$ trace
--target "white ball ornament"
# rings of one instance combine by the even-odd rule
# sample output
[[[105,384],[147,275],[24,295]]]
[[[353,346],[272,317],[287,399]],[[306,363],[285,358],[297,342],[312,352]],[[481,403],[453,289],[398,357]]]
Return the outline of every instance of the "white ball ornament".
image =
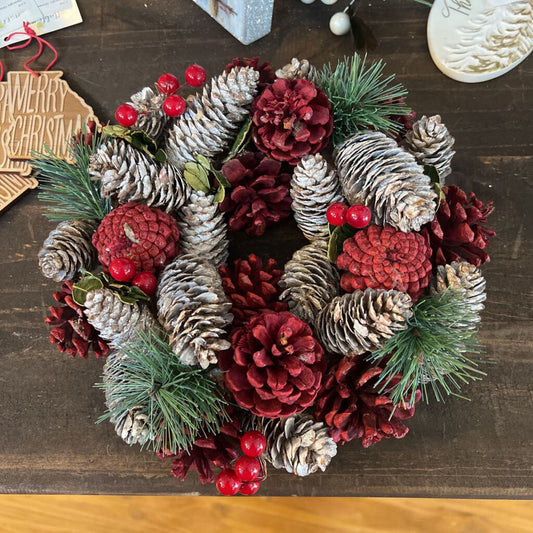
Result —
[[[302,3],[307,4],[311,4],[316,0],[301,0]]]
[[[336,35],[344,35],[349,32],[351,27],[350,18],[348,14],[343,12],[338,12],[333,15],[330,20],[329,26],[332,33]]]
[[[336,0],[321,0],[322,3],[326,5],[332,5],[336,3],[338,1]]]

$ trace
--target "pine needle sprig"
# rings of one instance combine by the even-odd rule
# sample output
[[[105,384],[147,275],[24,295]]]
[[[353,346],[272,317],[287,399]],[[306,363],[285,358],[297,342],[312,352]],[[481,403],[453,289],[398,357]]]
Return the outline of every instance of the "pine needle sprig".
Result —
[[[49,147],[45,146],[44,152],[33,152],[31,164],[39,173],[40,189],[38,196],[40,200],[47,204],[43,214],[52,221],[58,221],[78,219],[93,220],[101,220],[112,208],[110,200],[101,198],[99,181],[91,179],[88,169],[90,156],[97,150],[102,140],[102,135],[92,135],[91,141],[87,142],[88,133],[86,124],[76,142],[70,142],[69,147],[69,155],[72,163],[56,155]]]
[[[345,140],[360,130],[371,129],[387,132],[397,133],[402,127],[399,123],[391,119],[391,116],[408,115],[412,110],[403,103],[402,97],[408,94],[401,83],[394,84],[395,75],[384,76],[383,71],[386,64],[381,60],[367,64],[366,55],[362,58],[357,54],[352,57],[346,57],[333,68],[331,64],[325,64],[317,74],[318,84],[326,93],[331,103],[334,119],[333,142],[338,146]]]
[[[189,451],[196,439],[218,432],[222,424],[229,419],[225,406],[227,405],[217,384],[201,369],[179,363],[170,346],[153,331],[145,332],[139,330],[138,337],[120,347],[122,357],[116,357],[107,368],[103,383],[95,385],[106,392],[107,404],[112,407],[99,418],[98,422],[108,419],[118,420],[130,409],[143,407],[142,413],[147,416],[147,429],[153,438],[144,444],[151,444],[154,450],[166,449],[173,454],[183,451]]]
[[[476,338],[476,314],[468,309],[462,292],[447,290],[447,291],[421,298],[413,307],[413,315],[408,321],[408,328],[396,334],[370,356],[369,360],[374,363],[386,360],[385,368],[377,383],[381,392],[387,389],[387,394],[397,406],[402,403],[412,404],[415,398],[416,390],[421,389],[422,398],[428,401],[428,392],[432,392],[437,401],[442,401],[447,394],[463,398],[459,393],[463,384],[479,380],[486,374],[477,368],[477,363],[468,357],[466,353],[479,353],[479,345]],[[398,373],[402,376],[401,380],[390,389],[389,384]]]

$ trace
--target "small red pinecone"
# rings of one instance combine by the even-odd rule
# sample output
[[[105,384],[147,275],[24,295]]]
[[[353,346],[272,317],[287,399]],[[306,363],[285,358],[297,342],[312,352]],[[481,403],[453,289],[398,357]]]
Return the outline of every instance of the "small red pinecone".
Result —
[[[313,403],[319,389],[325,367],[324,350],[313,336],[310,326],[287,311],[279,313],[268,312],[252,318],[248,324],[235,330],[232,335],[232,348],[218,354],[219,367],[225,372],[225,384],[239,406],[249,410],[255,415],[270,418],[284,417],[300,412]]]
[[[240,454],[240,442],[239,438],[240,426],[239,419],[235,418],[222,426],[219,433],[196,439],[190,451],[183,451],[177,454],[171,454],[166,450],[160,450],[157,454],[160,459],[172,458],[171,469],[172,474],[183,482],[190,468],[196,470],[202,484],[215,482],[214,468],[226,469],[230,468],[231,464]]]
[[[137,271],[157,272],[169,263],[176,255],[178,251],[177,242],[179,238],[179,232],[177,224],[174,218],[158,209],[134,202],[129,202],[111,211],[102,221],[93,236],[93,244],[98,252],[98,259],[106,270],[114,259],[120,257],[127,257],[133,260]]]
[[[45,323],[53,327],[49,337],[51,343],[56,345],[60,352],[67,352],[71,357],[80,356],[87,359],[89,350],[92,349],[96,357],[106,356],[110,350],[107,343],[99,337],[98,333],[88,322],[83,312],[83,307],[77,304],[72,298],[72,287],[75,281],[68,281],[62,284],[62,290],[53,294],[54,299],[62,305],[50,307],[50,315],[45,318]]]
[[[472,192],[468,195],[456,185],[452,185],[443,188],[446,198],[441,204],[434,220],[423,228],[423,233],[429,237],[433,252],[432,261],[434,265],[442,265],[451,263],[462,259],[478,267],[484,263],[490,261],[489,254],[484,250],[488,245],[489,239],[496,234],[493,230],[485,226],[488,216],[495,210],[491,201],[484,205]]]
[[[232,304],[231,312],[234,316],[233,326],[238,327],[249,321],[255,315],[268,311],[280,312],[287,309],[287,304],[278,301],[280,290],[278,284],[283,271],[275,268],[277,262],[273,259],[269,259],[264,265],[262,260],[254,254],[250,254],[247,259],[237,259],[234,263],[233,269],[223,264],[219,269],[225,294]]]
[[[379,366],[374,366],[364,361],[363,356],[343,358],[327,372],[315,404],[315,417],[330,427],[329,433],[335,442],[342,444],[361,437],[363,448],[379,442],[383,438],[403,438],[409,430],[402,422],[412,417],[415,411],[415,406],[399,405],[395,407],[388,394],[401,378],[399,374],[394,376],[383,392],[377,392],[381,385],[375,385],[383,369]],[[419,401],[421,394],[418,389],[415,395],[415,404]]]
[[[268,85],[272,84],[276,79],[275,75],[272,71],[272,68],[270,62],[266,61],[259,65],[259,57],[256,57],[250,58],[234,58],[231,63],[226,64],[226,72],[230,72],[235,67],[250,67],[259,72],[260,74],[258,86],[260,92]]]
[[[283,172],[281,163],[257,153],[250,152],[224,163],[221,171],[232,186],[231,193],[227,195],[220,208],[224,212],[230,213],[229,228],[234,231],[245,229],[247,233],[256,236],[263,235],[267,227],[272,225],[289,216],[291,212],[291,199],[289,191],[291,175]]]
[[[327,145],[333,130],[333,117],[329,100],[326,94],[311,82],[305,79],[277,79],[272,85],[268,87],[257,97],[252,106],[253,138],[255,144],[259,150],[276,160],[285,161],[292,165],[296,165],[304,155],[318,153]]]
[[[337,259],[338,268],[345,271],[341,277],[341,287],[348,292],[369,288],[378,289],[395,290],[408,293],[415,302],[419,298],[425,287],[429,284],[432,267],[430,260],[431,252],[426,239],[421,234],[414,232],[405,233],[389,226],[383,227],[372,225],[364,230],[358,232],[352,237],[344,241],[343,252]]]

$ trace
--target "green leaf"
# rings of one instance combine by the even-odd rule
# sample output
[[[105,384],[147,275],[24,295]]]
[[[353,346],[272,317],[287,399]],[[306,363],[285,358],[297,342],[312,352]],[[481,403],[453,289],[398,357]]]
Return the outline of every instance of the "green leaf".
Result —
[[[227,179],[221,172],[217,170],[212,171],[216,179],[220,185],[227,188],[231,188],[231,184]]]
[[[436,167],[432,165],[424,165],[423,168],[423,173],[426,175],[431,178],[432,183],[440,183],[440,176],[438,171]]]
[[[243,125],[240,130],[227,156],[223,159],[223,163],[225,163],[242,153],[250,141],[252,129],[251,128],[252,124],[252,120],[248,118]]]
[[[116,137],[121,138],[127,142],[133,147],[138,150],[141,151],[151,158],[159,162],[163,162],[166,161],[167,157],[164,151],[158,148],[155,140],[142,130],[128,128],[118,125],[110,125],[104,127],[103,130],[104,134],[110,137]]]
[[[214,196],[213,203],[220,203],[224,200],[225,196],[225,189],[222,185],[220,186],[219,186]]]
[[[209,160],[204,156],[202,154],[198,154],[195,156],[196,162],[197,160],[199,164],[207,170],[211,170],[211,164]]]
[[[203,166],[197,163],[189,162],[185,164],[184,177],[189,184],[194,190],[203,192],[206,194],[208,194],[210,190],[210,184],[207,172]]]
[[[354,236],[357,230],[348,224],[343,224],[345,225],[335,227],[335,228],[331,233],[328,245],[328,258],[332,263],[336,263],[338,256],[342,253],[343,245],[344,241],[349,238]]]
[[[91,291],[103,288],[103,283],[101,279],[96,276],[89,273],[79,281],[73,285],[72,293],[72,297],[75,302],[79,305],[84,306],[85,304],[87,293]]]
[[[159,149],[155,152],[154,157],[155,161],[162,163],[167,161],[167,156],[165,152],[161,149]]]
[[[139,288],[135,286],[122,285],[115,289],[114,288],[118,285],[114,284],[109,286],[114,289],[113,291],[122,302],[128,304],[133,304],[139,301],[149,301],[150,297]]]

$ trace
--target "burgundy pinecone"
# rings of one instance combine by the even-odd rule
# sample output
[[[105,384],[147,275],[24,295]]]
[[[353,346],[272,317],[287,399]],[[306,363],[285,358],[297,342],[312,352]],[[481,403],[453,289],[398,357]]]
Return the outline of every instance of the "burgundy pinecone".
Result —
[[[338,268],[345,271],[341,277],[341,287],[348,292],[370,288],[377,289],[396,290],[409,293],[414,302],[420,297],[425,287],[429,284],[432,267],[430,260],[431,250],[425,237],[415,232],[406,233],[395,229],[390,226],[381,227],[376,225],[372,225],[364,230],[358,232],[352,237],[344,241],[343,252],[337,259]]]
[[[409,430],[402,422],[412,417],[415,411],[415,406],[401,405],[395,406],[388,395],[393,387],[400,381],[401,375],[395,375],[384,391],[380,393],[381,384],[377,386],[376,383],[383,370],[380,366],[373,366],[365,361],[362,356],[343,358],[330,369],[325,377],[315,404],[315,417],[330,427],[329,433],[335,442],[342,444],[361,437],[363,448],[379,442],[383,438],[403,438]],[[419,401],[421,394],[417,389],[415,396],[415,404]]]
[[[50,315],[45,318],[45,322],[52,327],[49,338],[51,343],[56,345],[60,352],[66,352],[72,357],[78,355],[84,358],[88,358],[88,352],[92,349],[96,357],[106,356],[110,350],[107,343],[99,337],[98,333],[88,322],[83,312],[83,307],[77,304],[72,298],[72,287],[75,281],[66,281],[62,286],[62,290],[53,294],[53,298],[62,305],[50,306]]]
[[[239,406],[249,410],[255,415],[270,418],[284,417],[300,412],[313,403],[320,387],[325,366],[324,351],[313,335],[310,326],[289,312],[285,311],[278,313],[268,312],[252,318],[249,323],[235,330],[232,335],[232,349],[219,353],[219,367],[225,372],[225,384]]]
[[[219,269],[225,294],[232,304],[231,312],[234,316],[233,326],[238,327],[249,321],[254,316],[260,313],[271,311],[279,312],[287,309],[287,304],[278,301],[280,290],[278,284],[283,271],[275,268],[277,262],[273,259],[268,259],[265,265],[256,254],[250,254],[247,259],[238,259],[234,262],[233,269],[223,264]]]
[[[196,470],[202,484],[214,483],[216,478],[214,470],[218,468],[223,469],[230,468],[233,461],[240,455],[239,441],[240,423],[236,417],[222,426],[219,433],[196,439],[189,452],[183,451],[177,454],[170,454],[167,450],[162,450],[157,453],[160,459],[172,458],[171,469],[172,474],[183,482],[190,468]]]
[[[133,260],[137,271],[157,272],[165,266],[175,257],[178,252],[177,242],[179,238],[179,232],[177,224],[174,218],[158,209],[134,202],[130,202],[114,209],[104,217],[93,236],[92,242],[98,252],[98,259],[106,270],[114,259],[120,257],[127,257]]]
[[[256,152],[250,152],[224,163],[221,171],[230,183],[232,188],[220,207],[222,211],[230,213],[229,228],[234,231],[244,230],[248,233],[255,236],[263,235],[267,227],[272,225],[289,216],[291,212],[291,199],[289,191],[291,176],[287,173],[283,172],[281,163]]]
[[[266,61],[260,64],[258,56],[251,58],[234,58],[231,63],[226,64],[226,72],[230,72],[235,67],[250,67],[259,72],[260,73],[258,87],[261,92],[266,86],[271,84],[275,81],[276,77],[272,70],[270,62]]]
[[[433,252],[432,261],[434,265],[443,265],[457,261],[464,260],[478,267],[491,259],[485,249],[488,245],[489,239],[497,234],[491,229],[486,227],[487,217],[495,210],[491,201],[484,205],[472,192],[468,195],[456,185],[451,185],[443,188],[446,198],[441,204],[434,220],[423,228],[423,233],[429,237]]]
[[[311,82],[305,79],[277,79],[272,85],[268,87],[257,97],[252,106],[253,136],[254,143],[260,151],[277,160],[288,162],[292,165],[296,165],[304,155],[317,153],[328,144],[333,128],[333,117],[329,100],[326,94]]]

